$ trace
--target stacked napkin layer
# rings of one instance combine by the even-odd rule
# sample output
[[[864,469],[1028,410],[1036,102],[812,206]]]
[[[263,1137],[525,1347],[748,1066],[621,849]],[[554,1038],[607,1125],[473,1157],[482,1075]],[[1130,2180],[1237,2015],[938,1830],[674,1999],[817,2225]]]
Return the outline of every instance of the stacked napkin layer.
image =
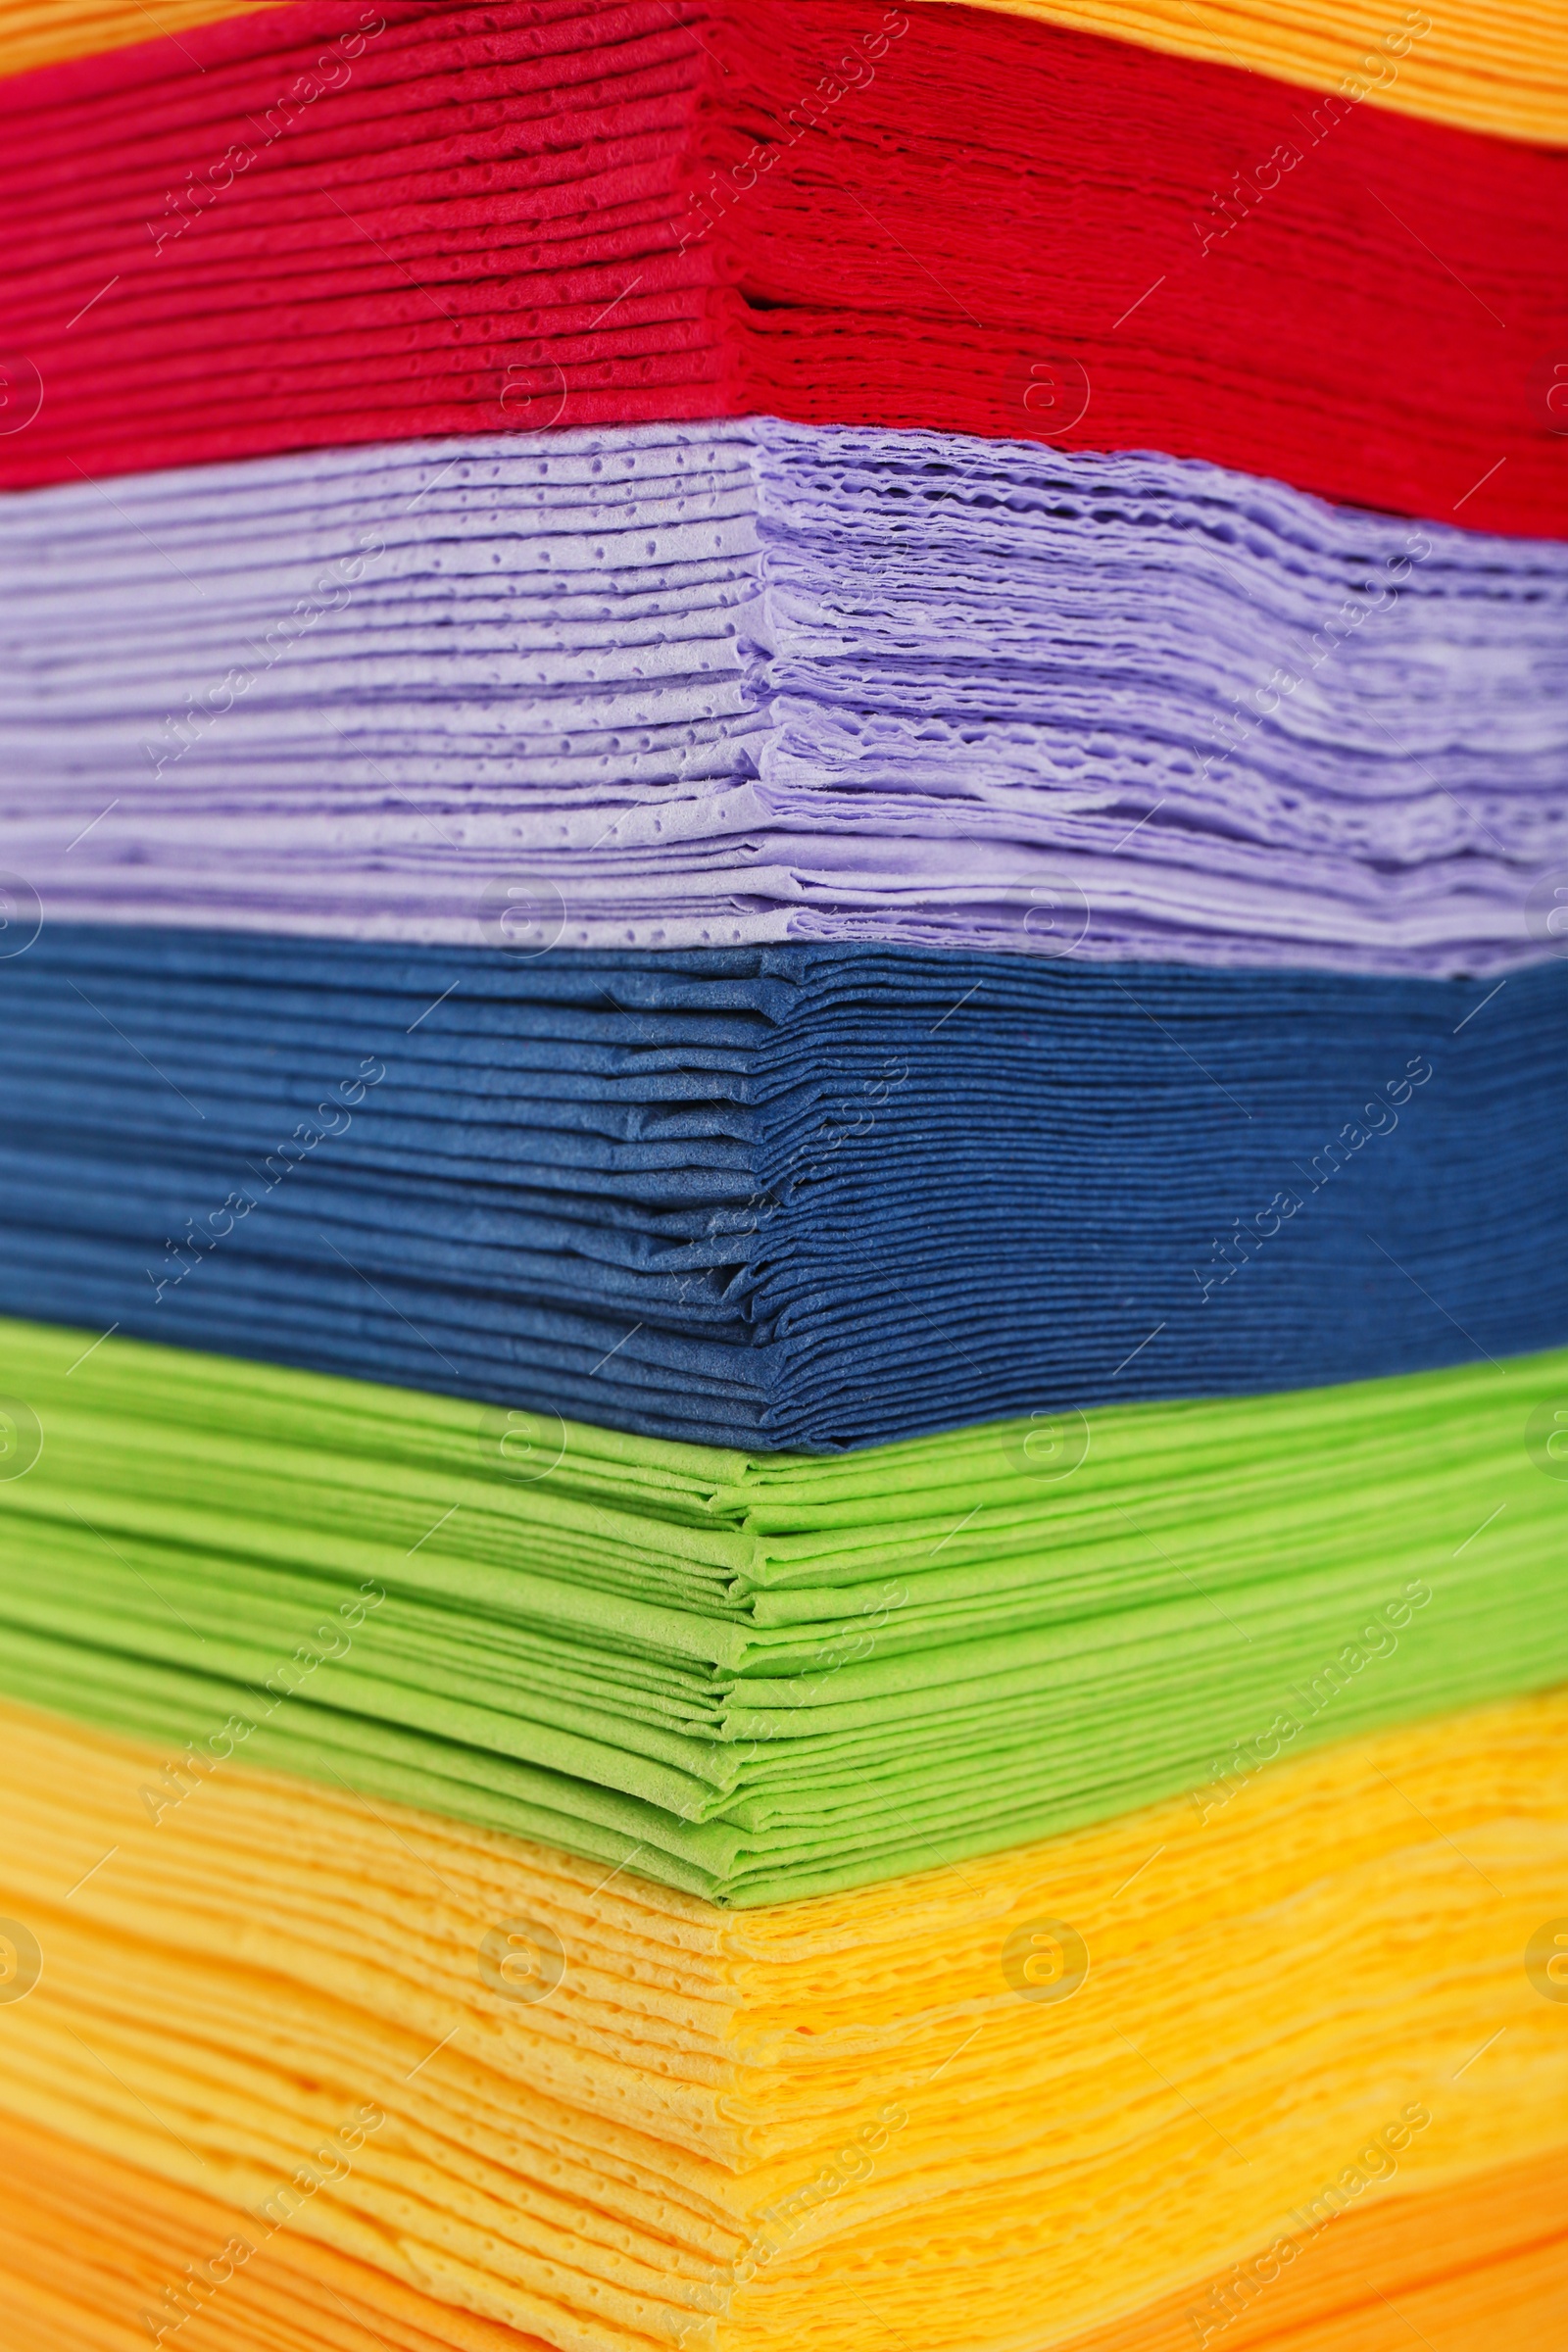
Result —
[[[1129,40],[1168,53],[1231,65],[1351,99],[1515,137],[1568,145],[1568,77],[1552,11],[1540,0],[1458,0],[1434,21],[1422,10],[1408,9],[1391,23],[1356,7],[1325,12],[1320,0],[1245,0],[1204,16],[1178,0],[999,0],[1014,13]],[[38,65],[144,41],[149,16],[138,0],[12,0],[0,41],[0,74],[17,74]],[[270,5],[272,0],[161,0],[156,23],[164,33]]]
[[[860,0],[508,0],[472,9],[392,0],[381,10],[306,0],[12,81],[0,112],[26,134],[11,176],[3,288],[12,351],[0,477],[11,486],[306,446],[440,433],[762,412],[832,423],[906,424],[1203,458],[1348,500],[1507,531],[1568,534],[1557,398],[1558,269],[1568,160],[1249,74],[959,6],[883,9]]]
[[[6,2014],[5,2105],[22,2124],[175,2185],[170,2213],[194,2220],[147,2307],[150,2338],[243,2293],[247,2264],[276,2246],[324,2294],[342,2270],[307,2255],[310,2240],[426,2297],[575,2352],[862,2346],[882,2333],[988,2352],[1074,2340],[1180,2300],[1188,2340],[1284,2283],[1283,2311],[1317,2265],[1320,2283],[1416,2196],[1435,2214],[1462,2180],[1488,2204],[1497,2171],[1534,2162],[1514,2236],[1559,2260],[1568,2052],[1537,1946],[1562,1901],[1568,1702],[1560,1697],[1487,1710],[1293,1762],[1206,1825],[1181,1802],[971,1866],[740,1919],[535,1845],[221,1768],[154,1827],[136,1799],[154,1751],[5,1708],[6,1845],[0,1900],[32,1989]],[[199,2236],[206,2200],[230,2208],[215,2236]]]
[[[853,1446],[1039,1408],[1301,1387],[1558,1347],[1568,1338],[1568,1084],[1557,1050],[1568,979],[1561,960],[1480,983],[1202,971],[826,946],[665,954],[433,950],[54,924],[3,966],[0,1076],[12,1121],[0,1148],[0,1311],[551,1410],[616,1428],[749,1446]]]
[[[156,19],[139,0],[10,0],[0,29],[0,75],[10,77],[53,63],[145,42],[154,27],[168,37],[216,19],[251,13],[253,7],[270,5],[272,0],[160,0]]]
[[[300,2231],[263,2231],[249,2212],[0,2114],[0,2149],[10,2181],[0,2224],[0,2261],[12,2352],[142,2352],[159,2326],[167,2342],[198,2313],[204,2352],[535,2352],[540,2339],[474,2316]],[[1341,2209],[1333,2226],[1282,2236],[1250,2263],[1060,2344],[1058,2352],[1186,2352],[1223,2336],[1225,2352],[1403,2352],[1413,2328],[1436,2352],[1494,2352],[1497,2342],[1547,2341],[1562,2313],[1562,2268],[1568,2257],[1568,2153],[1556,2149],[1511,2166]],[[1386,2181],[1395,2158],[1381,2141],[1363,2151]]]
[[[801,427],[758,419],[299,457],[39,493],[0,508],[0,860],[62,914],[480,942],[497,889],[558,899],[569,944],[683,946],[811,934],[1208,961],[1480,971],[1540,955],[1554,864],[1568,856],[1562,778],[1568,767],[1568,547],[1395,523],[1191,463],[1070,456],[1026,443]]]
[[[1356,0],[1221,0],[1200,10],[1186,0],[996,0],[1014,14],[1125,39],[1176,55],[1229,65],[1350,99],[1522,139],[1568,146],[1568,66],[1550,0],[1459,0],[1431,17],[1422,9],[1389,10]]]
[[[670,1446],[519,1413],[61,1333],[5,1329],[11,1475],[0,1487],[10,1564],[0,1680],[15,1694],[185,1747],[152,1793],[152,1810],[173,1809],[217,1758],[270,1764],[543,1838],[728,1903],[758,1905],[876,1880],[1104,1817],[1182,1788],[1205,1818],[1288,1753],[1371,1727],[1568,1680],[1568,1622],[1552,1594],[1568,1495],[1552,1447],[1568,1391],[1568,1356],[1244,1403],[1149,1407],[1014,1423],[825,1460]]]

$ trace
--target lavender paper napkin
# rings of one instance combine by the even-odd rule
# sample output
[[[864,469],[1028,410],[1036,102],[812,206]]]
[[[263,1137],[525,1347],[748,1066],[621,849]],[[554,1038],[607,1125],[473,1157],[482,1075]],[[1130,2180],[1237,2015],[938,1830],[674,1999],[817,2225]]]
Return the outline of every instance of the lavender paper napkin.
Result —
[[[814,936],[1106,956],[1441,973],[1496,969],[1543,952],[1530,898],[1568,857],[1568,546],[1491,538],[1332,508],[1278,485],[1156,456],[1101,457],[925,433],[798,427],[765,420],[352,450],[57,488],[0,501],[0,863],[56,914],[478,945],[501,923],[572,946],[713,946]]]

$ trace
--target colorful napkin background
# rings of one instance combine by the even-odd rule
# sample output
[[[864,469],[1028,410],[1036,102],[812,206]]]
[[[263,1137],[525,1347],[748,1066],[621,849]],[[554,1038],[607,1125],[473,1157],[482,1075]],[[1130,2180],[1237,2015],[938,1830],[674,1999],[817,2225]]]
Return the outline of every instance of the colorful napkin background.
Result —
[[[0,67],[67,60],[0,89],[15,129],[1,417],[0,622],[9,662],[3,1061],[19,1134],[4,1147],[0,1468],[6,1540],[0,1971],[7,2323],[23,2346],[753,2351],[904,2341],[1058,2352],[1550,2341],[1564,2327],[1564,1368],[1559,1206],[1561,300],[1565,102],[1551,21],[1535,8],[1382,22],[1277,1],[1199,11],[790,5],[174,8],[138,47],[122,10],[30,4],[0,34]]]

